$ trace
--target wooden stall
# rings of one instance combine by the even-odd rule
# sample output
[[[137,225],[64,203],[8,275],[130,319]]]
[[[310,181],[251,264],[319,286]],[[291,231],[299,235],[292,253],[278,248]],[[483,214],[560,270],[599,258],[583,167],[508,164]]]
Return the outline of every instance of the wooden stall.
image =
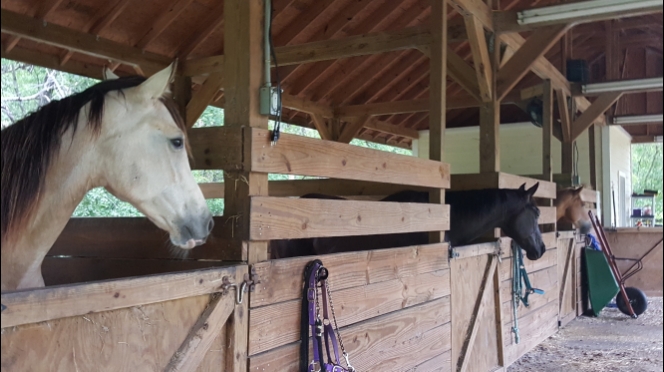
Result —
[[[516,343],[512,330],[513,325],[512,266],[512,240],[497,231],[490,237],[494,242],[458,247],[453,247],[450,264],[452,278],[452,361],[460,370],[487,371],[508,366],[557,330],[559,307],[558,251],[555,227],[556,219],[555,208],[542,206],[540,210],[540,228],[547,251],[538,261],[523,260],[533,287],[546,291],[544,295],[530,295],[530,308],[518,307],[520,342]],[[554,183],[498,172],[491,174],[463,175],[452,175],[451,190],[465,190],[489,188],[499,188],[516,189],[525,183],[528,188],[539,182],[539,187],[534,197],[541,201],[555,199],[556,191]]]

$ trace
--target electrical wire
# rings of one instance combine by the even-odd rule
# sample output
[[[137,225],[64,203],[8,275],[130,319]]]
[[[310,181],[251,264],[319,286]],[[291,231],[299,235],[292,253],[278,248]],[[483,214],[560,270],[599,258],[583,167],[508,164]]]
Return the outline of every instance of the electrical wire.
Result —
[[[268,33],[269,37],[270,52],[275,66],[275,78],[277,86],[277,95],[278,99],[276,120],[272,134],[271,142],[274,146],[279,139],[280,133],[280,128],[282,120],[282,92],[277,59],[273,43],[272,32],[272,21],[274,18],[274,8],[271,1],[270,3],[270,20]]]

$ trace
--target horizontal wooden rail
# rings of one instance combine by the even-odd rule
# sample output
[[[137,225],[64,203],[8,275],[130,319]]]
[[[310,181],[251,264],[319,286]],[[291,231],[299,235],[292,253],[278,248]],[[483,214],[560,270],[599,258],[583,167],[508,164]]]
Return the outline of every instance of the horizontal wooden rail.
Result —
[[[505,173],[499,172],[497,173],[473,174],[461,174],[452,176],[451,185],[451,190],[457,191],[466,190],[473,190],[490,188],[511,189],[517,189],[525,183],[527,188],[532,187],[535,183],[539,182],[539,186],[537,191],[534,196],[538,198],[556,199],[556,183]]]
[[[251,197],[251,213],[250,240],[290,239],[381,234],[426,231],[445,231],[449,229],[449,206],[438,204],[406,203],[313,199],[301,199],[266,197]]]

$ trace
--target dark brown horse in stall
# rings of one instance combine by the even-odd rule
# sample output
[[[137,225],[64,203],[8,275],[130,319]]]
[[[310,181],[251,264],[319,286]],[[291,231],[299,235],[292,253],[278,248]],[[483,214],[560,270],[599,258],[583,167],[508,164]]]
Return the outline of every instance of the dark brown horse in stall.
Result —
[[[558,223],[570,223],[580,230],[581,234],[587,234],[591,228],[591,223],[588,217],[588,213],[585,208],[585,204],[580,196],[584,186],[576,188],[567,188],[558,190],[555,204],[557,213],[557,219]]]
[[[533,196],[539,185],[538,183],[526,191],[524,183],[518,190],[502,189],[493,189],[446,192],[446,203],[450,205],[450,230],[446,237],[452,246],[468,245],[494,228],[500,228],[526,251],[527,257],[531,260],[538,260],[546,250],[538,225],[539,210],[533,200]],[[271,246],[272,258],[281,258],[308,255],[315,255],[362,250],[371,250],[384,248],[428,244],[428,232],[394,234],[287,240],[272,241]],[[428,193],[406,190],[391,195],[381,200],[385,202],[428,203]],[[337,197],[318,194],[308,194],[302,198],[344,199]]]

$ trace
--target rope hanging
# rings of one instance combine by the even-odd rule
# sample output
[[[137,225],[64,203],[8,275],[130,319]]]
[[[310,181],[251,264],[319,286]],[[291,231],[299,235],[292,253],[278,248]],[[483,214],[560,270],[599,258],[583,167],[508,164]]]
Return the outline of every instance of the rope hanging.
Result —
[[[543,290],[532,287],[523,262],[523,254],[521,249],[516,242],[512,239],[513,275],[513,284],[512,288],[513,298],[513,324],[512,331],[515,335],[515,341],[516,345],[520,342],[520,338],[518,322],[518,308],[521,302],[525,307],[529,307],[529,303],[528,299],[530,294],[534,293],[542,295],[545,293]]]

